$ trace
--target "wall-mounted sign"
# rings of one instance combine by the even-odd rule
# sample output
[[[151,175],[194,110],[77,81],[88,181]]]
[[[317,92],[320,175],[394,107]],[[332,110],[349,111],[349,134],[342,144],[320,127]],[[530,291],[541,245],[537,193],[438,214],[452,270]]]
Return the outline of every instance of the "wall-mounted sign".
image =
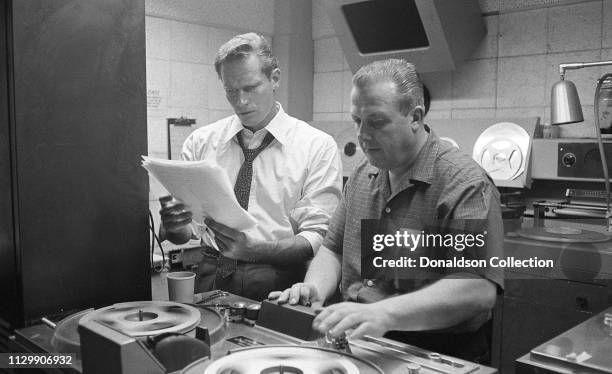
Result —
[[[162,99],[161,93],[160,95],[160,90],[152,89],[147,89],[147,108],[154,109],[160,108],[160,104]]]

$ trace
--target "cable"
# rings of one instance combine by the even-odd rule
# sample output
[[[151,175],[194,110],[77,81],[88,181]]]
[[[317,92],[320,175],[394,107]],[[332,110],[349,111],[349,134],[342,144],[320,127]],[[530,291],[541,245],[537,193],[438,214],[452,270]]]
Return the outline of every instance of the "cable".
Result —
[[[155,271],[159,273],[163,272],[165,270],[166,258],[164,250],[158,236],[155,231],[155,226],[153,216],[149,209],[149,227],[151,231],[152,235],[151,242],[151,249],[150,256],[152,268]],[[162,262],[160,267],[156,268],[153,261],[154,250],[156,241],[160,249],[162,257]]]
[[[152,267],[153,265],[153,258],[155,241],[154,240],[154,236],[151,236],[150,253],[150,263]],[[150,231],[154,232],[154,223],[152,220],[152,214],[150,210],[149,211],[148,213],[149,225],[148,224]]]
[[[610,186],[607,162],[603,143],[601,133],[599,114],[599,101],[601,93],[600,90],[605,81],[612,78],[612,74],[608,73],[603,75],[598,81],[595,92],[594,107],[594,122],[598,145],[602,164],[604,181],[606,196],[606,223],[608,231],[612,229],[610,221],[612,219],[610,216]]]

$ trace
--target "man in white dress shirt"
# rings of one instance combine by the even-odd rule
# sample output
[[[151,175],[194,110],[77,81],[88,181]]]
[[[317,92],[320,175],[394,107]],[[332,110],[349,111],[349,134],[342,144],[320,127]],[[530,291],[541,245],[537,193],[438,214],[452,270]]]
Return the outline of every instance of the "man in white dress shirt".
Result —
[[[206,218],[206,225],[213,231],[219,252],[209,246],[205,247],[203,259],[199,266],[196,292],[220,289],[257,300],[263,300],[270,291],[285,288],[303,278],[306,265],[319,248],[328,228],[328,222],[340,199],[342,170],[337,145],[330,136],[287,114],[274,98],[274,91],[278,88],[281,75],[276,57],[272,55],[269,43],[260,35],[250,33],[236,36],[220,47],[215,62],[215,69],[224,86],[226,97],[236,114],[194,131],[183,144],[182,157],[186,160],[214,159],[222,167],[226,169],[239,203],[258,221],[255,228],[241,232],[214,221],[214,217]],[[164,230],[169,234],[181,232],[191,220],[191,214],[183,204],[175,202],[160,211]]]

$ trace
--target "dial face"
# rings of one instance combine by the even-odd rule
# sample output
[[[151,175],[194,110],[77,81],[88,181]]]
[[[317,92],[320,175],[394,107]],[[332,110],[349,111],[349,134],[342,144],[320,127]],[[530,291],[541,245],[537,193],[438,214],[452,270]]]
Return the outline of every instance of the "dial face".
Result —
[[[355,155],[355,154],[357,150],[356,144],[352,142],[348,142],[344,147],[344,154],[347,156],[351,157],[351,156]]]
[[[572,153],[565,153],[562,157],[562,162],[565,167],[572,167],[576,162],[576,156]]]

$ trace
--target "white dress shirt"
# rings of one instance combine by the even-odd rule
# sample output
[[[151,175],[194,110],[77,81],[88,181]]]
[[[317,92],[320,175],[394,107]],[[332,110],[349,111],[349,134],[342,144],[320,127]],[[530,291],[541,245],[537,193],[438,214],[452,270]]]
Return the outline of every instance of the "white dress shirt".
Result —
[[[342,166],[337,145],[331,136],[285,113],[279,103],[279,111],[266,127],[253,133],[242,126],[238,117],[233,115],[196,130],[186,139],[182,151],[182,159],[187,160],[214,160],[227,171],[232,187],[235,183],[239,170],[244,160],[244,156],[236,137],[237,132],[242,132],[243,142],[249,149],[258,148],[268,131],[275,137],[270,145],[259,154],[253,162],[253,173],[249,198],[248,211],[259,223],[248,232],[257,238],[269,241],[291,237],[297,234],[309,241],[315,253],[318,249],[328,228],[329,220],[340,199],[342,182]]]

